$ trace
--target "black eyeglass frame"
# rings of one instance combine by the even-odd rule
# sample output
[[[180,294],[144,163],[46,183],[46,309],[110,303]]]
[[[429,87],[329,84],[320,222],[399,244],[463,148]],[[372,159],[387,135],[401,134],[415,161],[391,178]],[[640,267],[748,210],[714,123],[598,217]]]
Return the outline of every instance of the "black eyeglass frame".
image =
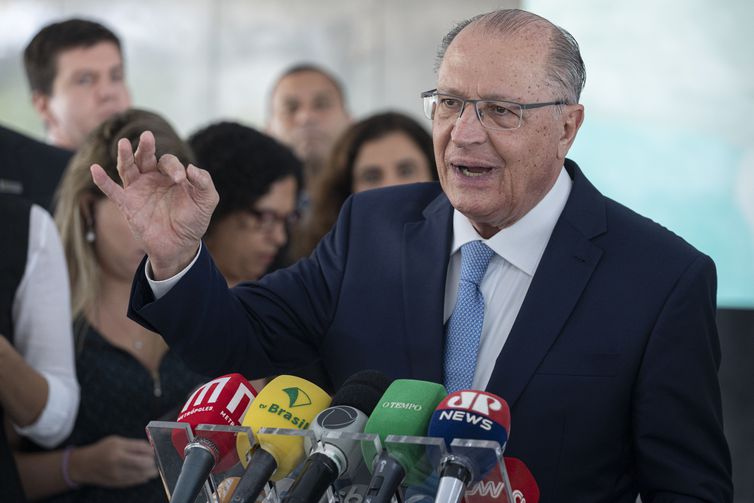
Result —
[[[271,210],[260,210],[256,208],[246,208],[245,212],[253,217],[256,221],[260,230],[267,232],[270,232],[274,230],[276,224],[281,223],[285,229],[288,229],[300,220],[300,214],[298,210],[296,210],[284,216],[282,216]]]

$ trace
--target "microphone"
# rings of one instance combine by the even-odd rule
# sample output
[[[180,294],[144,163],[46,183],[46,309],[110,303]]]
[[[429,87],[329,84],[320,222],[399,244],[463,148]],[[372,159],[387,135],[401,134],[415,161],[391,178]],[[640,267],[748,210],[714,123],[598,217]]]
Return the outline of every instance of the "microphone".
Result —
[[[323,390],[311,382],[295,376],[281,375],[269,382],[259,393],[243,419],[243,426],[249,426],[253,431],[258,443],[252,450],[248,440],[244,435],[238,435],[236,447],[242,463],[246,470],[241,477],[231,500],[234,503],[255,502],[268,480],[279,480],[292,471],[305,455],[302,436],[269,435],[258,435],[259,427],[266,427],[304,430],[310,427],[312,419],[330,404],[330,396]]]
[[[348,378],[333,398],[331,406],[318,414],[313,421],[312,430],[321,442],[307,459],[303,467],[286,496],[282,499],[282,503],[302,503],[319,501],[331,484],[345,474],[352,478],[361,458],[360,443],[348,438],[322,438],[326,432],[362,432],[375,407],[392,381],[380,371],[366,370],[357,373]],[[305,442],[309,442],[308,436]]]
[[[385,392],[368,421],[364,432],[378,434],[383,443],[388,435],[420,436],[425,434],[433,410],[448,393],[442,385],[425,381],[402,379],[394,381]],[[389,503],[406,476],[422,477],[417,466],[424,450],[418,445],[393,446],[390,453],[385,449],[378,455],[373,444],[364,441],[362,449],[364,459],[373,474],[363,503]]]
[[[523,461],[517,458],[509,457],[505,457],[504,461],[510,484],[511,491],[513,496],[513,503],[539,503],[540,491],[533,475]]]
[[[503,449],[507,441],[510,424],[510,410],[504,399],[488,392],[471,390],[462,390],[449,394],[440,404],[432,415],[427,434],[432,437],[444,438],[448,447],[455,438],[464,439],[497,441]],[[469,482],[481,480],[497,463],[497,456],[489,449],[465,450],[463,455],[451,453],[444,457],[440,465],[440,481],[434,502],[446,502],[459,503]]]
[[[237,373],[220,376],[206,383],[195,390],[179,413],[177,421],[189,424],[196,438],[188,444],[182,430],[173,430],[171,437],[173,445],[185,458],[171,497],[171,503],[193,503],[210,473],[225,471],[237,462],[236,456],[227,456],[228,452],[233,452],[234,440],[230,434],[205,431],[195,432],[194,428],[200,424],[239,426],[244,413],[256,395],[255,390],[243,376]]]
[[[504,457],[506,479],[502,474],[500,469],[493,469],[485,478],[469,487],[465,493],[464,498],[464,503],[488,503],[492,501],[504,501],[508,503],[538,503],[540,496],[539,488],[533,476],[526,465],[520,459],[511,457]],[[507,478],[510,488],[511,498],[508,498],[505,485]]]

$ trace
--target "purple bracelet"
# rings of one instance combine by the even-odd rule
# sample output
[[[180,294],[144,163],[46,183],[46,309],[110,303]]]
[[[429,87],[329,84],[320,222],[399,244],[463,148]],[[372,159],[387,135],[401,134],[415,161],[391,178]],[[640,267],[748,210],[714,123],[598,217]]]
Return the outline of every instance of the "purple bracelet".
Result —
[[[69,489],[75,489],[79,488],[79,484],[75,483],[70,477],[68,468],[70,455],[74,448],[73,446],[69,446],[64,449],[62,458],[61,467],[62,475],[65,482]]]

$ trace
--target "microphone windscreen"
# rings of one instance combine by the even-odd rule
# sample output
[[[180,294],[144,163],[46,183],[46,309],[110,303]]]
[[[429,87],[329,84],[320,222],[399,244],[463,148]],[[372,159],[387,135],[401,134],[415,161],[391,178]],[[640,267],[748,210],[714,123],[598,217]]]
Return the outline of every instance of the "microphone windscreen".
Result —
[[[313,418],[330,404],[330,396],[315,384],[298,377],[283,374],[270,381],[259,393],[243,419],[243,425],[251,428],[262,448],[275,458],[278,467],[273,476],[273,481],[285,476],[300,462],[304,455],[304,436],[266,435],[259,435],[258,430],[263,427],[306,430],[309,426]],[[250,446],[245,435],[239,435],[237,442],[238,453],[244,467],[248,465]]]
[[[506,401],[498,396],[484,391],[462,390],[450,394],[438,405],[431,418],[427,432],[427,436],[444,438],[449,447],[453,439],[464,439],[496,441],[503,449],[507,441],[510,424],[510,412]],[[493,451],[486,449],[464,449],[464,455],[472,460],[473,472],[473,480],[479,480],[490,470],[494,467],[497,461]]]
[[[442,385],[426,381],[403,379],[398,379],[393,382],[384,393],[369,419],[365,428],[364,433],[378,434],[383,445],[388,435],[422,436],[426,434],[428,424],[434,409],[447,393]],[[408,474],[424,452],[420,446],[407,444],[402,449],[391,445],[391,455],[402,464]],[[374,457],[378,454],[372,444],[364,441],[362,448],[364,459],[367,466],[372,469]]]
[[[505,457],[504,460],[510,483],[512,493],[514,497],[514,501],[519,501],[529,503],[538,503],[540,498],[540,491],[533,475],[524,462],[517,458],[509,457]]]
[[[331,407],[343,405],[352,407],[362,412],[367,415],[371,415],[374,409],[393,380],[380,371],[372,370],[365,370],[356,373],[349,377],[333,397]]]
[[[238,460],[234,456],[225,456],[233,450],[234,441],[231,435],[206,431],[197,432],[193,429],[198,425],[202,424],[232,426],[239,426],[245,413],[256,394],[255,390],[243,376],[237,373],[233,373],[216,378],[202,385],[193,392],[179,413],[177,421],[189,424],[198,441],[200,441],[212,451],[216,458],[216,464],[213,471],[217,472],[226,470]],[[186,445],[186,437],[181,430],[174,430],[171,439],[176,450],[183,456]]]
[[[520,459],[509,457],[504,457],[504,462],[513,498],[510,503],[538,503],[540,496],[540,491],[532,474],[524,463]],[[499,469],[494,469],[484,477],[484,479],[473,484],[465,491],[464,499],[465,503],[488,503],[492,501],[507,501],[504,480]]]

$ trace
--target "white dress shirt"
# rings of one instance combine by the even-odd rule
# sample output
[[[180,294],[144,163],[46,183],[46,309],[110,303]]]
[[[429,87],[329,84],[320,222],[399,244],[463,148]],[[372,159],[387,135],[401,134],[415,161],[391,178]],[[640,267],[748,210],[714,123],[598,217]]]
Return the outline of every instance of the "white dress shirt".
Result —
[[[48,383],[48,397],[43,411],[34,423],[23,428],[15,427],[18,433],[31,439],[42,446],[52,448],[65,439],[72,430],[78,409],[79,399],[79,387],[76,379],[73,344],[69,285],[64,253],[57,230],[49,214],[39,206],[33,204],[30,216],[27,260],[23,276],[16,291],[12,311],[14,326],[14,347],[29,365],[42,375]]]
[[[453,222],[453,237],[445,287],[444,324],[448,321],[455,307],[461,266],[461,246],[471,241],[480,240],[495,252],[479,287],[485,300],[485,311],[475,375],[472,388],[481,390],[485,389],[493,371],[498,356],[506,342],[555,225],[565,205],[573,183],[563,167],[555,184],[542,200],[517,222],[485,240],[478,234],[468,219],[458,211],[454,209]]]

